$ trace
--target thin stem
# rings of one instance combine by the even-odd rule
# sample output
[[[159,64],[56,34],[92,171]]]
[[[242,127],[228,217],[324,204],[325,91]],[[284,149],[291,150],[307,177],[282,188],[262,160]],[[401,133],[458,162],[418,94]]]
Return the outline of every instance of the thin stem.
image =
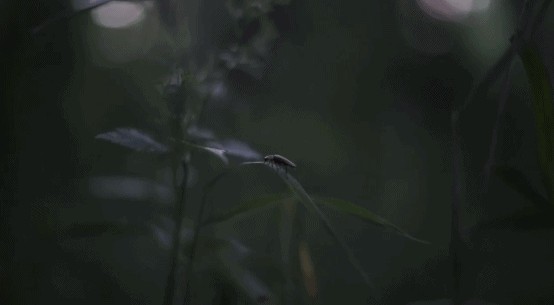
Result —
[[[489,148],[489,154],[484,169],[483,185],[483,189],[482,194],[486,193],[488,187],[491,174],[492,168],[495,162],[496,147],[498,142],[498,138],[499,128],[502,118],[507,101],[509,96],[511,86],[511,79],[510,74],[512,65],[509,66],[506,72],[502,87],[502,90],[500,94],[498,107],[496,119],[491,138],[491,142]]]
[[[181,236],[184,220],[184,215],[186,200],[186,193],[188,177],[188,168],[187,163],[184,159],[182,162],[183,176],[183,180],[181,186],[181,195],[176,205],[175,222],[170,260],[170,271],[168,275],[164,297],[163,305],[172,305],[174,301],[175,291],[176,274],[178,267],[179,255],[181,247]]]
[[[210,190],[221,178],[225,176],[228,171],[224,171],[211,180],[204,188],[204,189],[198,214],[195,220],[195,225],[191,247],[189,254],[187,267],[185,275],[186,279],[185,281],[184,298],[184,305],[190,304],[190,280],[193,269],[194,262],[198,245],[199,238],[199,234],[202,224],[202,219],[204,218],[204,214],[205,208],[207,204],[207,196]]]

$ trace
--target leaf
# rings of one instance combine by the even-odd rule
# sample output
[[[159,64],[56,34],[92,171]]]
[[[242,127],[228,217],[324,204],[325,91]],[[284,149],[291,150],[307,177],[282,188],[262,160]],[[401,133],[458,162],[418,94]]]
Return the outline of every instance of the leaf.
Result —
[[[369,223],[386,229],[390,229],[396,233],[409,239],[417,242],[425,244],[429,244],[429,242],[416,238],[405,232],[398,227],[387,220],[379,216],[360,206],[350,202],[344,200],[332,198],[317,198],[316,201],[327,206],[332,208],[340,212],[354,216],[364,221]]]
[[[152,138],[151,136],[144,132],[133,128],[118,128],[113,131],[107,132],[98,135],[94,138],[103,140],[126,147],[137,151],[153,153],[165,153],[169,151],[168,147],[165,145],[160,143]]]
[[[327,217],[319,208],[297,180],[281,168],[267,165],[270,168],[278,174],[287,185],[293,194],[299,199],[309,212],[317,216],[323,223],[325,228],[342,248],[352,265],[362,277],[365,283],[370,289],[375,290],[375,288],[368,276],[348,245],[331,224]]]
[[[222,140],[216,141],[211,141],[205,144],[210,146],[219,148],[223,150],[228,154],[246,159],[251,159],[258,160],[262,158],[262,155],[258,152],[251,148],[248,144],[238,140],[234,139],[226,139]]]
[[[535,189],[527,179],[523,173],[517,169],[510,167],[495,167],[494,171],[496,175],[510,187],[521,194],[527,199],[538,207],[542,208],[550,206],[548,200],[538,193]]]
[[[178,142],[190,148],[196,149],[202,151],[207,152],[220,159],[224,164],[228,164],[229,163],[228,159],[226,155],[226,151],[222,149],[205,146],[185,141],[180,140],[176,142]],[[171,139],[174,140],[176,139]]]
[[[167,204],[174,202],[174,194],[172,189],[166,185],[160,184],[150,180],[136,177],[118,176],[107,176],[105,177],[93,177],[88,180],[88,188],[93,195],[102,199],[128,200],[139,201],[154,201]]]
[[[84,10],[91,9],[100,5],[110,2],[112,0],[72,0],[71,2],[73,10],[76,12],[82,11]]]
[[[214,132],[210,129],[202,128],[196,125],[192,125],[187,129],[187,133],[191,138],[203,140],[211,140],[215,138]]]
[[[132,224],[125,220],[119,221],[105,221],[85,223],[81,223],[71,224],[60,232],[58,235],[61,239],[91,238],[97,237],[106,234],[118,234],[137,235],[148,234],[149,230],[147,226],[136,224]]]
[[[278,203],[284,199],[291,196],[287,194],[273,194],[271,195],[262,197],[247,201],[228,211],[220,215],[213,216],[205,221],[201,226],[205,226],[214,224],[218,224],[238,217],[245,216],[245,214],[249,214],[261,209],[270,207]]]
[[[528,44],[521,49],[520,56],[527,74],[533,97],[533,107],[535,114],[535,121],[537,130],[538,140],[539,161],[542,178],[549,195],[550,203],[554,204],[554,102],[552,84],[547,70],[536,46],[532,44]]]
[[[478,224],[472,228],[472,234],[486,230],[497,229],[516,230],[514,231],[527,230],[537,230],[554,229],[554,211],[547,212],[533,207],[522,209],[505,217],[497,218]]]

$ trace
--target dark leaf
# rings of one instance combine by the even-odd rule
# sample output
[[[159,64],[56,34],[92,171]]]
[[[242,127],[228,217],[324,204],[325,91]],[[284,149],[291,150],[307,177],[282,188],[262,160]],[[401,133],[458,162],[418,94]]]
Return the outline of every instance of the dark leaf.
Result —
[[[514,168],[508,167],[495,167],[494,171],[496,175],[509,186],[513,189],[517,191],[527,199],[538,207],[542,208],[549,206],[548,200],[538,193],[524,175],[518,170]]]
[[[501,230],[512,230],[516,231],[525,230],[537,230],[554,229],[554,211],[548,212],[533,207],[529,207],[518,211],[505,217],[493,219],[479,224],[472,228],[472,233],[474,234],[478,232],[494,229]]]
[[[221,160],[224,164],[228,164],[229,163],[228,159],[226,155],[226,151],[222,149],[205,146],[185,141],[178,141],[188,147],[202,151],[207,152],[214,156],[215,156]]]
[[[206,145],[219,148],[225,151],[229,155],[230,155],[246,159],[255,160],[259,160],[263,157],[260,153],[251,148],[248,144],[238,140],[234,139],[226,139],[224,140],[207,142]]]
[[[59,233],[59,237],[63,239],[68,238],[74,239],[77,238],[92,238],[107,234],[141,235],[146,234],[150,231],[147,226],[135,224],[132,224],[124,220],[120,221],[107,221],[73,224],[64,229]]]
[[[83,11],[84,10],[91,9],[100,5],[110,2],[112,0],[71,0],[72,7],[75,12]]]
[[[425,244],[429,244],[429,242],[416,238],[410,235],[402,230],[397,226],[393,224],[387,220],[379,216],[360,206],[344,200],[332,198],[317,198],[316,201],[327,206],[332,208],[340,212],[354,216],[364,221],[377,226],[394,231],[394,232],[411,240]]]
[[[554,100],[551,79],[536,46],[532,44],[530,44],[521,49],[520,56],[527,74],[533,97],[533,108],[535,113],[535,117],[538,139],[539,162],[542,176],[545,186],[548,191],[550,200],[554,200]]]
[[[119,128],[112,131],[108,132],[97,135],[95,138],[111,142],[137,151],[155,153],[165,153],[169,151],[168,147],[165,145],[160,143],[154,139],[148,134],[142,131],[132,128]]]
[[[187,134],[188,134],[190,138],[198,140],[211,140],[215,138],[215,135],[213,131],[209,129],[198,127],[197,125],[193,125],[187,129]]]
[[[122,176],[110,176],[106,177],[93,177],[88,180],[88,187],[92,195],[102,199],[119,200],[146,201],[153,201],[168,204],[174,201],[174,194],[172,189],[165,185],[157,183],[153,181],[142,178]]]

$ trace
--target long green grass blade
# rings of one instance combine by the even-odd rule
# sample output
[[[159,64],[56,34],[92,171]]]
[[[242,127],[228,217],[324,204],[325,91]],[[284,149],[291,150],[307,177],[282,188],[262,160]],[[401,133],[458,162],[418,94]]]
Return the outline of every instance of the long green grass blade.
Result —
[[[397,226],[385,219],[362,207],[353,203],[344,200],[333,198],[321,198],[317,197],[315,201],[324,205],[332,208],[340,212],[354,216],[364,221],[377,226],[381,227],[385,229],[391,230],[400,235],[411,240],[421,243],[425,244],[429,244],[429,242],[424,240],[419,239],[414,237],[402,230]]]
[[[361,276],[368,287],[374,291],[375,291],[375,287],[360,263],[354,255],[352,250],[336,230],[327,217],[316,204],[297,180],[292,176],[279,167],[271,167],[283,180],[287,185],[291,191],[296,196],[309,212],[315,214],[322,222],[325,228],[342,248],[347,256],[351,264]]]
[[[554,204],[554,102],[552,84],[547,70],[540,55],[536,46],[532,44],[527,44],[519,53],[526,71],[533,98],[533,108],[535,113],[535,117],[538,139],[539,162],[541,171],[542,178],[549,195],[550,203]]]
[[[230,220],[240,218],[265,208],[270,208],[277,204],[286,198],[291,196],[288,194],[273,194],[250,200],[245,202],[222,214],[213,216],[205,221],[203,222],[202,226],[217,224]]]

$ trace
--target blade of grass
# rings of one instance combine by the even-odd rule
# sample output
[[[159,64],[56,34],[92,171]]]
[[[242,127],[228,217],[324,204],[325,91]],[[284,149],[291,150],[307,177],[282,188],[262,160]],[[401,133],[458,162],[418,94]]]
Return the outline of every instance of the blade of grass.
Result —
[[[397,226],[385,219],[360,206],[350,202],[344,200],[333,198],[327,198],[315,197],[316,202],[320,203],[324,205],[332,208],[340,212],[354,216],[364,221],[382,228],[391,230],[400,235],[413,241],[425,244],[429,244],[430,242],[416,238],[407,233],[402,230]]]
[[[282,168],[268,165],[274,172],[278,174],[287,185],[291,191],[300,201],[307,210],[317,216],[324,225],[325,228],[341,247],[347,256],[349,261],[351,264],[361,276],[364,282],[372,291],[376,291],[375,287],[367,274],[361,265],[361,264],[354,255],[352,250],[331,223],[327,217],[315,203],[297,180],[287,172],[285,172]],[[252,162],[248,164],[254,164]],[[265,163],[261,162],[259,163],[263,164]]]
[[[279,203],[290,196],[289,194],[273,194],[247,201],[224,213],[220,215],[214,216],[211,217],[202,223],[202,227],[210,225],[218,224],[235,218],[239,218],[253,212],[266,208],[270,208]]]

